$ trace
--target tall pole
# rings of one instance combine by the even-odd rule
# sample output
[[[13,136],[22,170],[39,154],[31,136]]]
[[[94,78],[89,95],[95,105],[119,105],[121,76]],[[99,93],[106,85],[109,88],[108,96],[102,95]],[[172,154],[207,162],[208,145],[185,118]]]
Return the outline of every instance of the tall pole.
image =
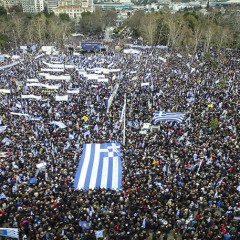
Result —
[[[125,145],[126,141],[126,92],[124,95],[124,117],[123,122],[124,120],[123,125],[123,145]]]

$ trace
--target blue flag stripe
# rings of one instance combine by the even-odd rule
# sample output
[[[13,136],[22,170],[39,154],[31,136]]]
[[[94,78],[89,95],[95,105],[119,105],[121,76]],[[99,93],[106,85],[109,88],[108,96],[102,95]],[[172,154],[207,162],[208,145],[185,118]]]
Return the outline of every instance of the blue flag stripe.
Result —
[[[87,168],[86,176],[84,184],[84,189],[88,188],[88,187],[90,184],[90,180],[92,172],[93,165],[94,161],[94,156],[96,155],[91,154],[90,157],[88,165],[88,170]],[[95,150],[96,144],[92,144],[91,152],[95,152]]]
[[[155,124],[161,121],[176,121],[181,123],[183,120],[185,116],[185,113],[181,112],[155,112],[153,117],[154,123]]]
[[[78,188],[78,185],[81,171],[83,163],[84,162],[80,160],[78,166],[74,181],[74,185],[73,186],[74,188]],[[82,155],[85,156],[86,152],[86,144],[85,146],[84,144],[83,149]]]
[[[98,168],[99,170],[97,174],[96,185],[96,187],[100,187],[101,185],[102,174],[103,164],[103,156],[101,156],[99,160],[99,164]],[[101,155],[104,155],[104,153],[101,153]]]
[[[78,189],[85,189],[98,187],[102,188],[106,188],[117,189],[121,187],[122,179],[122,169],[120,155],[121,157],[120,150],[120,143],[109,143],[101,144],[95,143],[97,144],[85,144],[83,147],[83,153],[80,160],[74,182],[74,187]]]
[[[90,163],[92,165],[90,180],[89,188],[93,188],[97,186],[97,178],[99,166],[100,156],[100,144],[94,144],[95,147],[93,157],[94,160],[92,164]]]
[[[113,169],[113,157],[110,157],[109,159],[108,174],[107,184],[107,188],[112,188],[112,183]]]

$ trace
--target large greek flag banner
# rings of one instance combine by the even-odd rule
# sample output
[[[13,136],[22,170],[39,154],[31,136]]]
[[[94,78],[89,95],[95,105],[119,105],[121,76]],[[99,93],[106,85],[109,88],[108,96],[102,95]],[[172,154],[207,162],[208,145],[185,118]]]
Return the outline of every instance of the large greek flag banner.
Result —
[[[0,236],[8,237],[13,238],[19,239],[19,237],[18,228],[0,228]]]
[[[89,144],[83,144],[83,152],[79,163],[74,182],[74,188],[79,189],[107,188],[114,189],[118,189],[121,187],[122,179],[122,165],[120,155],[121,157],[120,147],[120,143],[101,143],[103,144],[95,143]]]
[[[153,117],[154,123],[155,124],[156,124],[161,121],[175,121],[179,123],[181,123],[183,120],[185,116],[185,113],[181,112],[165,112],[159,111],[161,112],[155,112]]]

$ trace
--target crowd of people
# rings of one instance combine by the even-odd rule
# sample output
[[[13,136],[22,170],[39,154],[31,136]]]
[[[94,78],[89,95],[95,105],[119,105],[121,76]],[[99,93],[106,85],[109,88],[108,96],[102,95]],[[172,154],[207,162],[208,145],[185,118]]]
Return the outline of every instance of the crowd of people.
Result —
[[[240,240],[240,190],[239,121],[240,51],[232,49],[217,54],[213,49],[208,55],[200,51],[194,55],[185,55],[165,49],[141,47],[138,54],[127,53],[110,47],[105,53],[79,54],[66,54],[61,50],[53,57],[64,63],[63,72],[48,72],[57,76],[62,74],[70,76],[70,80],[48,80],[41,72],[51,61],[52,56],[39,53],[23,54],[13,51],[7,54],[21,56],[19,64],[0,71],[0,89],[11,90],[7,92],[0,92],[0,227],[19,228],[20,239],[41,240],[115,239],[156,240],[160,239],[205,240],[209,239]],[[123,142],[123,123],[121,117],[124,100],[126,94],[126,134],[125,145],[121,144],[122,174],[122,187],[118,189],[73,189],[73,183],[84,143]],[[176,112],[185,112],[183,123],[163,121],[145,131],[141,131],[144,123],[152,123],[153,115],[155,111]],[[82,72],[97,68],[120,69],[120,71],[105,74],[106,81],[89,80]],[[118,82],[119,88],[108,112],[108,100]],[[59,86],[55,89],[30,85],[34,80],[39,83]],[[68,100],[56,101],[56,95],[61,96],[68,95]],[[23,98],[24,95],[42,96],[40,98]],[[78,93],[67,94],[67,90],[78,89]],[[98,231],[103,231],[103,237],[96,235]],[[72,64],[75,68],[66,68]]]

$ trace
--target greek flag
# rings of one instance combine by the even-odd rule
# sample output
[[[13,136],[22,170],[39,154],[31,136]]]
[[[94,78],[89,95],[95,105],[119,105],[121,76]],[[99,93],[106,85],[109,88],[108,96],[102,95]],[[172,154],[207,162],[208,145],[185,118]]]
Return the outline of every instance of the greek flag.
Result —
[[[8,237],[13,238],[19,239],[19,237],[18,228],[0,228],[0,236]]]
[[[114,189],[118,189],[121,187],[122,177],[122,165],[120,155],[120,143],[101,143],[103,144],[95,143],[91,144],[89,143],[83,145],[83,152],[79,163],[74,182],[74,188],[79,189],[107,188]]]
[[[165,112],[159,111],[161,112],[155,112],[153,118],[154,124],[156,124],[160,122],[161,121],[175,121],[179,123],[181,123],[183,121],[185,114],[186,113],[180,112]]]
[[[7,126],[0,126],[0,133],[4,132],[6,130]]]
[[[104,236],[104,231],[102,230],[95,230],[95,235],[96,239],[101,238],[105,237]]]

